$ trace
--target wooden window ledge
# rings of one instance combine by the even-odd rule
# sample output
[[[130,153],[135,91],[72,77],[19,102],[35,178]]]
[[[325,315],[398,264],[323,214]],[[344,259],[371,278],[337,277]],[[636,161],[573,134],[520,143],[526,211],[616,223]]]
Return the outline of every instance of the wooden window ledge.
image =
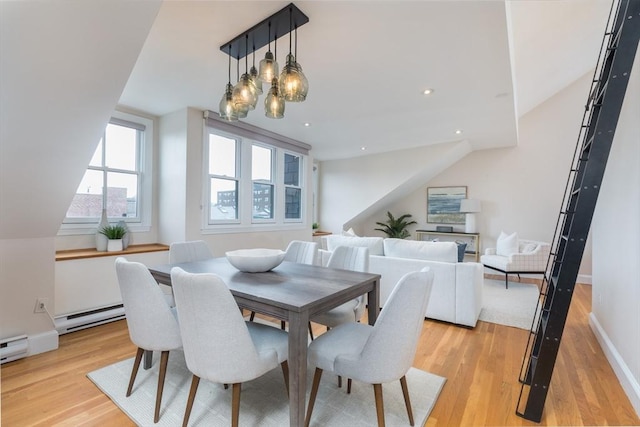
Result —
[[[56,251],[56,261],[61,261],[74,260],[88,258],[94,258],[112,256],[125,256],[131,254],[151,252],[168,251],[170,246],[161,244],[147,244],[131,245],[125,250],[121,251],[109,252],[103,251],[99,252],[94,248]]]

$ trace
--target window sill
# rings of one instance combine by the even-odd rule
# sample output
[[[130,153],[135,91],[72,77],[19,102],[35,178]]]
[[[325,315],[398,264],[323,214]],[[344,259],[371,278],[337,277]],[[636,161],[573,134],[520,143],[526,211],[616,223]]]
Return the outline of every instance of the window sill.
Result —
[[[88,258],[95,258],[111,256],[122,256],[139,253],[166,251],[168,251],[170,246],[162,244],[142,244],[138,245],[131,245],[126,250],[113,252],[99,252],[94,248],[68,250],[56,251],[56,261],[64,261]]]

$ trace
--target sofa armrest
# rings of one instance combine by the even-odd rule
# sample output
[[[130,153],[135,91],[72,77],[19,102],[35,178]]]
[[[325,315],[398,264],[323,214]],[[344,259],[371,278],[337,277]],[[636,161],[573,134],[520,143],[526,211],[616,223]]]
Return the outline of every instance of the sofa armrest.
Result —
[[[486,248],[485,251],[485,255],[496,255],[496,248]]]
[[[484,277],[482,264],[478,263],[458,263],[456,267],[456,318],[455,323],[473,327],[475,327],[481,311],[483,303],[483,285]]]

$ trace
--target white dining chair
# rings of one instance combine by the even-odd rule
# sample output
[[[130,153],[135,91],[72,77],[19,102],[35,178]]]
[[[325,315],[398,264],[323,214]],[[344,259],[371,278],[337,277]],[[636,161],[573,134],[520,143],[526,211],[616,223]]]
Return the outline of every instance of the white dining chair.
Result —
[[[356,322],[360,320],[366,307],[365,296],[363,295],[357,298],[332,309],[326,312],[314,315],[311,320],[316,323],[324,325],[328,328],[332,328],[344,323],[351,322]],[[334,250],[329,259],[327,265],[328,268],[367,272],[369,265],[369,252],[368,248],[362,247],[338,246]]]
[[[229,289],[221,278],[213,274],[196,274],[188,273],[175,266],[171,272],[171,278],[182,336],[186,363],[193,376],[183,422],[183,426],[187,426],[199,382],[201,378],[217,383],[232,384],[232,426],[238,426],[240,401],[241,383],[257,378],[281,364],[286,388],[288,395],[288,334],[282,330],[258,323],[245,322]]]
[[[178,242],[171,243],[169,251],[169,263],[174,264],[174,263],[193,262],[213,258],[213,255],[206,242],[202,240],[198,240],[194,241]]]
[[[116,272],[124,307],[130,338],[133,343],[138,347],[126,394],[127,398],[131,395],[136,376],[144,351],[161,351],[161,357],[154,414],[154,424],[160,420],[160,408],[169,355],[170,350],[179,349],[182,345],[180,330],[175,313],[170,307],[166,301],[163,293],[145,265],[137,262],[130,262],[119,256],[115,261]]]
[[[414,423],[407,382],[405,376],[414,359],[418,341],[424,324],[424,315],[431,291],[433,280],[433,273],[426,268],[421,271],[409,273],[402,277],[394,288],[374,326],[354,322],[342,324],[320,336],[309,345],[308,352],[309,365],[316,367],[304,426],[309,426],[321,377],[324,370],[328,370],[338,375],[361,381],[373,385],[378,426],[384,426],[384,413],[382,384],[400,379],[410,425]]]
[[[171,264],[200,261],[213,258],[213,254],[204,240],[195,240],[194,241],[174,242],[170,244],[169,255],[169,263]],[[165,293],[165,297],[171,307],[175,306],[173,291],[170,287],[163,287]]]
[[[316,265],[318,254],[318,243],[305,241],[293,240],[287,245],[284,261],[294,262],[309,265]]]
[[[310,265],[315,265],[318,255],[318,243],[312,242],[293,240],[288,245],[286,249],[284,261]],[[249,320],[254,322],[255,312],[251,311]],[[281,321],[281,329],[285,329],[286,321]],[[311,332],[311,327],[309,326],[310,334]]]

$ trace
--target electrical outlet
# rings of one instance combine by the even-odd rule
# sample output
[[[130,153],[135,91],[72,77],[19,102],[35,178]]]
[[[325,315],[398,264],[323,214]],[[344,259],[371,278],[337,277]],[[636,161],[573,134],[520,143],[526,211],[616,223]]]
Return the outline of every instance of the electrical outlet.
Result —
[[[34,313],[42,313],[47,312],[45,308],[49,301],[49,299],[47,298],[38,298],[37,297],[36,302],[34,309]]]

